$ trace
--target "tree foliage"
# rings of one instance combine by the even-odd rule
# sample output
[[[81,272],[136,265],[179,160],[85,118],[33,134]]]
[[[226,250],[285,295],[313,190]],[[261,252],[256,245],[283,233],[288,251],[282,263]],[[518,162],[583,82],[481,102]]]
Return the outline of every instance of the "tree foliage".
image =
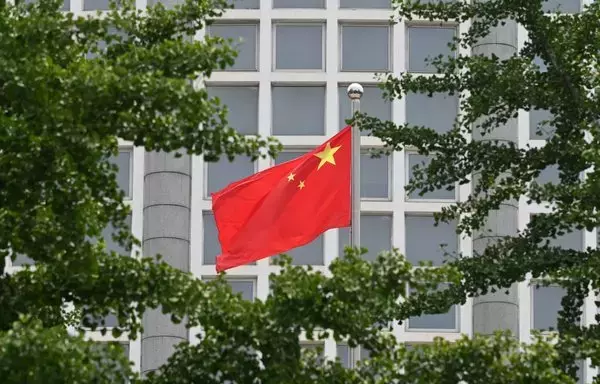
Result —
[[[394,13],[397,18],[478,19],[459,43],[467,47],[503,19],[515,19],[528,29],[533,40],[518,56],[505,61],[480,57],[457,57],[437,64],[445,77],[416,78],[408,74],[386,77],[384,87],[392,99],[413,91],[470,93],[461,103],[465,112],[451,133],[442,136],[424,127],[399,126],[361,115],[361,123],[394,150],[409,146],[438,155],[426,172],[417,172],[414,187],[437,187],[457,181],[467,181],[475,171],[485,175],[472,198],[443,212],[442,219],[461,216],[461,230],[472,231],[501,202],[527,193],[534,201],[553,201],[556,210],[533,223],[525,234],[499,243],[473,258],[459,259],[439,268],[413,268],[396,250],[381,255],[375,263],[364,262],[354,250],[333,262],[327,275],[281,261],[281,273],[271,277],[272,292],[265,301],[248,302],[233,293],[222,278],[208,284],[149,257],[128,258],[106,250],[100,235],[109,222],[120,229],[119,241],[129,247],[136,243],[123,224],[128,213],[109,158],[118,152],[117,136],[149,150],[180,151],[204,156],[209,162],[225,156],[275,154],[280,146],[271,139],[243,137],[227,126],[225,109],[192,82],[233,63],[235,52],[225,41],[211,36],[199,41],[189,38],[223,12],[222,0],[188,0],[170,10],[159,4],[142,12],[125,1],[102,17],[77,17],[60,11],[56,0],[44,0],[32,5],[0,5],[0,222],[0,271],[4,266],[4,256],[27,255],[37,262],[34,268],[0,276],[0,376],[5,383],[50,383],[54,382],[245,383],[570,383],[568,362],[596,354],[597,327],[581,328],[573,324],[589,284],[597,288],[596,251],[564,251],[538,243],[572,226],[596,227],[596,174],[592,170],[583,181],[575,176],[594,165],[598,155],[596,141],[595,81],[598,4],[577,15],[554,19],[543,16],[539,3],[503,0],[422,5],[399,1]],[[492,286],[506,287],[530,273],[564,278],[570,294],[565,300],[557,349],[541,339],[523,346],[504,333],[491,338],[464,338],[454,343],[438,340],[432,345],[409,349],[386,332],[392,323],[425,313],[443,312]],[[196,343],[184,343],[160,370],[143,379],[131,371],[115,346],[100,346],[67,332],[65,326],[81,330],[80,320],[65,313],[67,303],[95,319],[115,312],[120,323],[113,333],[125,332],[134,338],[140,330],[140,318],[146,309],[160,307],[176,321],[203,328]],[[540,149],[488,144],[466,140],[463,133],[494,128],[521,109],[551,108],[557,133]],[[372,357],[351,370],[302,350],[299,336],[315,339],[333,338],[370,349]],[[560,165],[562,187],[530,186],[529,182],[551,163]],[[535,54],[545,59],[549,71],[542,73],[530,63]],[[499,183],[492,182],[506,174],[512,175]],[[451,284],[440,292],[441,283]]]

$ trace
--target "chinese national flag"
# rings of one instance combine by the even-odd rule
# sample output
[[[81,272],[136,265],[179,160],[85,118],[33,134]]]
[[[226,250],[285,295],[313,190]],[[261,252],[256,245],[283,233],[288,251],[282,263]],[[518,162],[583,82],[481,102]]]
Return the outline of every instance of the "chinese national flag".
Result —
[[[242,265],[270,256],[277,255],[306,244],[312,241],[328,229],[350,226],[351,216],[350,182],[351,176],[351,128],[347,127],[311,152],[292,160],[273,167],[231,184],[220,191],[212,194],[213,210],[222,253],[217,256],[216,268],[218,272]]]

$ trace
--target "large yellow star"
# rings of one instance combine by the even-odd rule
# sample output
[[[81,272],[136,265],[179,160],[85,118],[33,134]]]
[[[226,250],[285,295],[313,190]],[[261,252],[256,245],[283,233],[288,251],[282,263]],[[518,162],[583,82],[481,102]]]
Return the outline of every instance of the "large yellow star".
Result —
[[[341,147],[342,146],[336,146],[338,147],[331,148],[330,143],[327,143],[325,149],[321,152],[315,154],[315,156],[321,159],[321,160],[318,166],[318,171],[325,163],[329,163],[333,165],[336,165],[334,155]]]

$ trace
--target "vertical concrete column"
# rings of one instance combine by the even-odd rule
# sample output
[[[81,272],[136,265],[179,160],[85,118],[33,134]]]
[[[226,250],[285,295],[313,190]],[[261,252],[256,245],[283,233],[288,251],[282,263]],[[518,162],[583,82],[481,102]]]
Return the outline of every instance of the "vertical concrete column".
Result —
[[[475,334],[489,335],[498,330],[510,330],[517,338],[519,333],[519,301],[517,284],[514,284],[508,291],[502,290],[475,298],[473,302],[473,330]],[[478,253],[482,252],[486,247],[495,242],[502,236],[513,236],[517,234],[518,224],[518,201],[506,201],[497,211],[491,212],[487,219],[486,225],[479,231],[473,234],[473,250]],[[493,28],[487,36],[479,41],[472,49],[472,55],[496,56],[502,60],[507,59],[517,53],[517,23],[507,20],[505,25]],[[517,119],[511,119],[503,126],[498,127],[490,133],[483,136],[477,131],[473,131],[473,139],[479,141],[499,141],[499,143],[518,142],[518,124]],[[478,181],[480,175],[473,175],[474,182]]]
[[[143,254],[147,257],[153,257],[160,253],[163,261],[174,267],[184,271],[189,271],[190,235],[191,157],[186,155],[176,158],[173,153],[157,152],[146,152],[145,157],[144,186],[144,203]],[[188,340],[188,332],[183,323],[173,324],[168,315],[163,315],[160,308],[146,312],[143,317],[143,325],[144,329],[141,341],[141,372],[145,374],[163,365],[174,351],[174,347],[180,342]]]

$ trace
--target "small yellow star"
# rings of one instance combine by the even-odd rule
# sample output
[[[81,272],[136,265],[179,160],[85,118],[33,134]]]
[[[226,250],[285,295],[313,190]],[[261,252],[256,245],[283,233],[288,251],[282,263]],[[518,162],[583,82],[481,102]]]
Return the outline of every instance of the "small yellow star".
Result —
[[[342,146],[336,146],[338,147],[331,148],[330,143],[327,143],[325,149],[321,152],[315,154],[314,156],[318,157],[320,160],[320,162],[318,166],[318,171],[325,163],[329,163],[333,165],[336,165],[334,155],[339,149]]]
[[[304,181],[300,181],[299,185],[298,186],[299,189],[303,189],[305,186],[305,185]]]
[[[288,182],[293,181],[295,176],[295,174],[294,173],[290,173],[287,178],[288,180]]]

